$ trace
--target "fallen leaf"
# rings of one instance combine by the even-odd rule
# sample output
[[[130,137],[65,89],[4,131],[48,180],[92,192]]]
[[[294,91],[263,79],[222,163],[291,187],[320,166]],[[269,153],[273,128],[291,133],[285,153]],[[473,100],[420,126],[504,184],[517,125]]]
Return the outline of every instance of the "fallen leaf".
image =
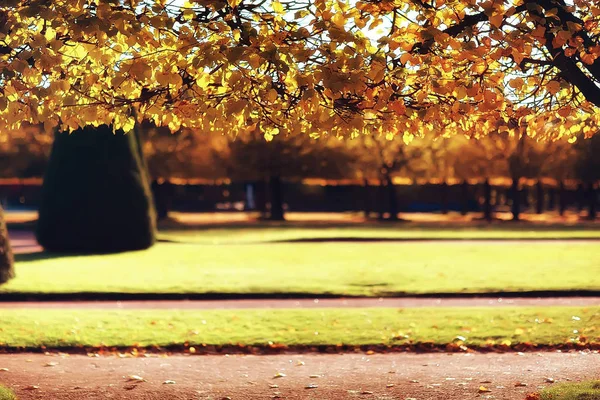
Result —
[[[276,388],[280,387],[279,386],[275,384],[269,384],[269,387],[273,389]]]
[[[39,386],[34,385],[30,385],[25,387],[24,386],[24,390],[35,390],[39,389]]]
[[[321,375],[312,374],[314,375],[310,375],[309,378],[314,378],[312,379],[317,378],[321,378]]]
[[[387,384],[386,387],[389,388],[396,386],[393,384]]]
[[[173,380],[167,380],[162,383],[164,384],[175,384],[177,383]]]
[[[10,370],[7,368],[0,368],[0,372],[7,372]]]
[[[48,362],[43,366],[48,367],[53,367],[59,365],[59,363],[57,362]]]
[[[527,383],[519,382],[518,382],[513,386],[518,387],[525,387],[529,385]]]
[[[548,378],[545,378],[545,382],[548,383],[554,383],[555,381],[555,379],[550,377],[546,377]]]
[[[272,377],[275,378],[279,378],[286,377],[286,374],[282,373],[283,372],[279,372],[277,373]]]
[[[314,389],[318,388],[318,385],[312,383],[307,385],[306,384],[305,389]]]
[[[479,393],[486,393],[491,392],[491,390],[484,386],[480,386],[478,390]]]
[[[301,361],[297,361],[296,366],[304,366],[305,364],[305,362]]]
[[[419,381],[417,380],[410,380],[410,383],[419,383]]]
[[[127,377],[127,381],[132,381],[143,382],[147,381],[142,377],[137,375],[130,375]]]
[[[373,393],[372,391],[368,391],[364,390],[366,391],[361,391],[361,394],[364,395],[372,395]]]
[[[540,400],[540,394],[538,393],[531,393],[526,395],[526,399],[524,400]]]

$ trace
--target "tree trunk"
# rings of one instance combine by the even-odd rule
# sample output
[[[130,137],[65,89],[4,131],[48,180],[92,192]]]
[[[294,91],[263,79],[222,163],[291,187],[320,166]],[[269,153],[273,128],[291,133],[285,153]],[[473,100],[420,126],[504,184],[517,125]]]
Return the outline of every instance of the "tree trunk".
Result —
[[[538,214],[542,214],[544,210],[544,189],[541,180],[538,180],[536,184],[536,213]]]
[[[519,188],[519,178],[513,177],[511,185],[511,193],[512,203],[511,210],[513,217],[513,221],[520,221],[520,206],[521,198]]]
[[[153,195],[156,211],[157,221],[160,221],[166,219],[171,208],[172,200],[174,193],[174,188],[170,181],[166,180],[161,183],[157,180],[152,182],[151,188]]]
[[[530,207],[530,196],[529,198],[530,192],[529,187],[525,186],[519,191],[519,198],[526,210]]]
[[[283,206],[283,191],[281,179],[279,176],[271,176],[269,181],[271,206],[270,213],[270,220],[277,221],[285,221]]]
[[[565,186],[563,181],[560,181],[559,190],[559,214],[560,216],[564,216],[567,206],[566,195]]]
[[[256,182],[256,208],[259,213],[261,218],[267,218],[267,209],[266,205],[267,201],[267,190],[268,192],[267,184],[265,179],[261,179]]]
[[[448,214],[448,190],[449,190],[447,182],[444,181],[441,185],[440,189],[441,193],[441,213],[444,214]]]
[[[490,184],[489,179],[486,179],[484,183],[484,219],[489,222],[491,222],[493,217],[492,214],[492,210],[491,197],[492,189]]]
[[[463,181],[461,185],[461,194],[462,202],[461,211],[461,215],[466,216],[469,210],[469,185],[467,180],[463,180]]]
[[[0,284],[4,283],[15,276],[14,271],[14,261],[12,252],[11,247],[9,242],[8,233],[6,222],[4,216],[4,210],[0,204]]]
[[[381,177],[379,181],[378,196],[378,219],[382,221],[385,219],[386,202],[385,199],[386,185],[386,181],[382,178]]]
[[[94,253],[116,252],[143,249],[154,245],[156,238],[156,212],[144,162],[134,133],[126,134],[121,131],[115,133],[110,126],[103,125],[99,127],[88,127],[69,133],[57,132],[44,179],[36,233],[38,241],[46,250],[59,252]]]
[[[587,195],[588,205],[588,219],[591,220],[595,220],[597,216],[597,197],[596,188],[594,183],[590,183],[588,187]]]
[[[365,178],[363,181],[363,210],[365,219],[368,219],[370,215],[371,209],[370,189],[370,185],[369,184],[368,179]]]
[[[578,213],[581,213],[585,207],[585,191],[583,183],[579,183],[577,187],[577,191],[576,196],[577,194],[577,201]]]
[[[556,207],[556,189],[554,188],[550,188],[548,192],[548,200],[547,209],[551,211],[554,211]]]
[[[388,174],[386,177],[386,186],[388,195],[389,209],[390,214],[389,219],[391,221],[398,221],[398,208],[397,203],[396,188],[392,181],[392,177]]]

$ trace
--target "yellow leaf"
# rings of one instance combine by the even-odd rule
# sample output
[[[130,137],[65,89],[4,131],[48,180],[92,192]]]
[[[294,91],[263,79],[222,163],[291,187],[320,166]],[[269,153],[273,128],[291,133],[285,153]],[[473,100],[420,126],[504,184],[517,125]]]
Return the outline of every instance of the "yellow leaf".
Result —
[[[400,62],[403,64],[405,64],[412,59],[412,55],[409,53],[404,53],[400,58]]]
[[[456,93],[456,98],[459,100],[465,98],[467,95],[467,91],[465,87],[463,86],[458,86],[455,91]]]
[[[504,19],[504,15],[502,13],[498,13],[489,17],[489,20],[492,25],[498,28],[501,27]]]
[[[279,1],[276,0],[272,2],[272,7],[274,12],[279,14],[283,14],[284,11],[283,6]]]
[[[515,78],[510,81],[509,86],[515,89],[521,89],[524,84],[524,80],[521,78]]]
[[[345,25],[346,20],[343,14],[338,12],[339,13],[334,14],[331,20],[335,25],[341,28],[342,27]]]
[[[268,102],[272,103],[276,101],[278,97],[278,94],[276,90],[274,89],[270,89],[265,97],[265,98]]]
[[[546,85],[546,89],[549,93],[553,95],[557,93],[560,89],[560,83],[557,81],[551,81]]]
[[[486,393],[491,392],[491,390],[484,386],[480,386],[478,390],[479,393]]]

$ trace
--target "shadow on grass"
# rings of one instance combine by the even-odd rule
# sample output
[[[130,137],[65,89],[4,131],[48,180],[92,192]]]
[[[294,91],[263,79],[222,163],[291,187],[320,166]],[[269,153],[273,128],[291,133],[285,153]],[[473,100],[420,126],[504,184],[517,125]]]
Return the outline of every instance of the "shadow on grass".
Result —
[[[32,292],[6,292],[0,294],[0,302],[50,302],[73,301],[135,301],[194,300],[198,301],[233,300],[279,300],[364,298],[370,296],[358,295],[350,295],[342,293],[280,292],[271,293],[267,292],[259,293],[237,292],[172,293],[158,292],[153,293],[133,292],[129,293],[105,292],[74,292],[54,293]],[[508,299],[513,298],[578,297],[600,297],[600,290],[537,290],[535,291],[517,292],[513,291],[501,292],[455,293],[442,293],[438,292],[430,293],[384,292],[370,298],[414,298],[437,299],[462,299],[483,298],[496,300],[500,298]]]
[[[91,257],[101,255],[107,255],[127,253],[134,251],[141,251],[139,250],[134,250],[130,251],[107,252],[103,253],[81,253],[71,252],[67,253],[53,252],[42,251],[27,253],[20,253],[14,254],[15,262],[29,262],[38,261],[61,258]]]
[[[345,242],[366,243],[398,243],[433,242],[477,242],[481,243],[514,242],[558,242],[562,241],[577,242],[600,242],[600,237],[545,237],[541,238],[531,237],[492,237],[488,238],[466,237],[445,237],[439,238],[433,237],[429,238],[425,237],[401,238],[395,237],[360,237],[334,237],[296,238],[277,240],[247,241],[237,242],[227,242],[219,243],[219,245],[243,245],[301,243],[341,243]],[[214,243],[181,239],[173,239],[161,238],[157,241],[161,243],[195,245],[201,246]]]

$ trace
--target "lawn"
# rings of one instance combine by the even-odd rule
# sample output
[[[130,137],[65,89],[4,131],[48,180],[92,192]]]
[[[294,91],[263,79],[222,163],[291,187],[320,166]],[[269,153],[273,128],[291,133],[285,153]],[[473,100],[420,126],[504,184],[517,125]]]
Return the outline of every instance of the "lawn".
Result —
[[[569,383],[554,385],[542,391],[540,398],[540,400],[596,400],[600,399],[600,380],[595,381],[589,381],[577,383]]]
[[[0,343],[7,348],[45,346],[49,348],[100,346],[137,347],[183,345],[249,345],[264,346],[275,344],[292,346],[315,345],[400,345],[429,343],[442,346],[459,340],[468,346],[509,345],[532,343],[543,345],[559,345],[579,340],[584,336],[588,342],[600,343],[600,307],[540,307],[524,308],[512,307],[508,308],[438,308],[404,309],[387,308],[353,309],[201,310],[145,310],[125,311],[56,309],[52,310],[16,309],[0,311],[1,320]]]
[[[522,292],[544,290],[600,290],[600,246],[596,243],[570,242],[538,242],[516,241],[485,243],[439,241],[435,242],[305,243],[268,243],[227,245],[160,243],[150,250],[106,255],[60,257],[42,253],[17,256],[17,278],[0,287],[0,292],[27,293],[184,293],[280,294],[284,293],[318,295],[327,294],[365,296],[383,296],[407,293],[478,293],[508,291]]]
[[[9,389],[0,385],[0,400],[16,400],[17,398],[12,390]]]
[[[476,240],[499,239],[600,239],[600,228],[589,226],[571,226],[517,225],[492,226],[484,225],[476,227],[452,225],[448,226],[425,226],[421,224],[404,224],[353,226],[343,226],[327,225],[322,227],[290,224],[290,226],[276,226],[262,225],[255,227],[237,227],[200,229],[174,229],[162,231],[160,237],[164,239],[182,242],[209,244],[226,244],[276,242],[291,241],[348,239],[371,240],[380,239],[395,240],[452,239],[472,239]]]

